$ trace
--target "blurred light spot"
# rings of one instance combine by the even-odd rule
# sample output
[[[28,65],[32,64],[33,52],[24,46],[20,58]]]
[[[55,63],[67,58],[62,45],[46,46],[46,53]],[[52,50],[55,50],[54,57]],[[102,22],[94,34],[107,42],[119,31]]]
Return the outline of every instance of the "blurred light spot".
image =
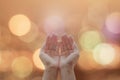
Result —
[[[91,52],[90,51],[88,55],[87,53],[89,52],[82,51],[81,54],[80,59],[79,57],[78,63],[81,69],[86,71],[95,69],[99,69],[100,67],[100,66],[96,64],[94,60]]]
[[[32,73],[33,67],[33,66],[30,60],[26,57],[19,57],[15,59],[12,64],[12,70],[14,75],[20,78],[24,78],[28,76]]]
[[[29,32],[28,33],[24,35],[19,37],[19,39],[27,43],[29,43],[33,41],[39,36],[40,32],[38,30],[37,26],[35,24],[31,24],[31,28]]]
[[[101,43],[102,40],[100,35],[99,32],[95,31],[86,31],[88,32],[84,32],[79,39],[79,42],[81,46],[84,50],[92,50],[97,44]]]
[[[27,16],[20,14],[18,15],[16,15],[11,18],[9,22],[9,28],[11,32],[15,35],[20,36],[22,36],[28,33],[31,27],[31,24],[29,18]]]
[[[7,78],[6,76],[4,80],[24,80],[26,79],[19,78],[15,76],[12,74],[8,75]]]
[[[113,13],[109,15],[108,16],[106,20],[106,26],[109,31],[116,34],[120,33],[120,13],[116,13],[118,12],[114,13]]]
[[[93,56],[96,62],[103,65],[107,65],[112,63],[115,58],[116,54],[115,55],[115,50],[111,45],[103,43],[104,44],[100,44],[96,46],[93,52]]]
[[[55,33],[59,35],[63,33],[64,33],[64,29],[65,25],[63,20],[61,16],[59,16],[53,15],[55,16],[50,16],[45,19],[44,25],[44,29],[47,34]]]
[[[33,60],[36,67],[42,70],[46,69],[45,68],[40,58],[39,59],[40,49],[39,49],[35,51],[33,56]]]
[[[5,72],[9,70],[11,70],[11,64],[16,55],[13,53],[11,52],[13,51],[7,50],[3,50],[0,52],[1,56],[1,60],[2,58],[0,66],[0,71]]]
[[[109,44],[114,48],[115,52],[115,57],[111,64],[107,65],[107,69],[114,69],[119,68],[120,56],[119,52],[120,54],[120,47],[118,45],[114,44]]]

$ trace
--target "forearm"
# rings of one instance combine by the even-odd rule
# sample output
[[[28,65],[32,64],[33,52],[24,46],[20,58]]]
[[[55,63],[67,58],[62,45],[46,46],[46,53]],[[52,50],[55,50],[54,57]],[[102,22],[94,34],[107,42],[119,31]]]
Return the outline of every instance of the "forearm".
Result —
[[[42,80],[56,80],[57,79],[58,69],[54,67],[50,67],[50,68],[45,69]]]
[[[62,80],[76,80],[75,74],[74,71],[74,67],[67,66],[63,66],[65,67],[61,68],[61,74]]]
[[[53,58],[52,58],[48,55],[44,53],[43,53],[39,55],[41,56],[40,57],[43,62],[45,66],[45,69],[42,80],[56,80],[57,79],[58,69],[55,65],[57,63],[54,63],[58,61],[58,57],[56,56]]]
[[[76,80],[75,74],[74,71],[74,65],[76,62],[76,60],[73,60],[76,58],[77,60],[76,55],[72,55],[66,60],[65,56],[62,56],[61,59],[61,64],[60,68],[62,80]],[[75,57],[72,57],[73,56]],[[70,59],[69,60],[69,58],[70,58]],[[74,62],[73,63],[73,61],[74,61]]]

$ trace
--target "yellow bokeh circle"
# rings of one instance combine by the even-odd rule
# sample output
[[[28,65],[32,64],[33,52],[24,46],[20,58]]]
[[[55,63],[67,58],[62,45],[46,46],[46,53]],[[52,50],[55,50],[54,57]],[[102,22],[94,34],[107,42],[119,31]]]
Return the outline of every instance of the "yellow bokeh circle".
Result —
[[[115,49],[109,44],[103,43],[98,45],[95,47],[95,48],[93,52],[93,56],[96,62],[102,65],[107,65],[111,64],[114,60],[116,56]]]
[[[36,67],[42,70],[46,69],[45,68],[45,67],[42,62],[39,56],[40,52],[40,49],[38,49],[34,52],[33,56],[33,60]]]
[[[31,25],[31,23],[28,17],[24,15],[20,14],[16,15],[15,15],[10,19],[9,24],[9,28],[12,33],[17,36],[22,36],[26,34],[30,31]]]
[[[102,42],[102,39],[99,32],[97,31],[93,31],[95,30],[91,31],[87,31],[83,33],[79,39],[79,42],[83,50],[93,50],[96,45]]]
[[[26,57],[19,57],[15,59],[12,64],[12,71],[14,75],[20,78],[24,78],[28,76],[32,73],[33,67],[32,62]]]

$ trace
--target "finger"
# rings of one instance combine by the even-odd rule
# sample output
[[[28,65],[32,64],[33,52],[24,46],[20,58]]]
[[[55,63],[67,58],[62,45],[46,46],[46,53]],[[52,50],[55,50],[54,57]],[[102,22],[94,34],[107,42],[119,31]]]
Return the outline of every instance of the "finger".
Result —
[[[73,39],[71,35],[69,38],[70,50],[73,50]]]
[[[57,41],[57,36],[55,35],[53,35],[52,47],[53,55],[56,55],[57,53],[57,44],[58,46]]]
[[[61,50],[60,55],[64,55],[62,54],[66,51],[64,49],[64,45],[63,41],[59,43],[59,47]]]
[[[49,48],[50,52],[50,55],[53,56],[55,55],[56,47],[55,41],[56,43],[57,41],[57,37],[54,35],[52,35],[50,45],[50,50]]]
[[[74,49],[73,44],[73,40],[72,36],[69,36],[68,38],[69,46],[68,55],[72,53],[73,53]]]
[[[46,51],[48,55],[51,55],[51,50],[50,52],[51,47],[51,43],[52,35],[50,35],[49,37],[48,35],[47,42],[47,47]]]
[[[48,50],[49,48],[50,40],[50,36],[48,36],[46,40],[45,46],[45,50]]]
[[[55,35],[53,35],[52,40],[52,50],[56,50],[57,40],[57,36]]]
[[[63,51],[66,51],[68,49],[67,44],[67,40],[66,39],[67,35],[64,35],[62,38],[63,47]]]
[[[64,46],[65,51],[64,54],[65,55],[69,54],[70,47],[69,43],[69,39],[67,35],[64,37],[63,36],[64,39],[65,48]]]
[[[63,41],[61,48],[61,55],[65,55],[69,52],[68,51],[66,47],[63,46],[65,46]]]
[[[69,50],[70,49],[70,45],[68,36],[65,37],[66,49]]]
[[[57,36],[55,35],[53,35],[53,46],[57,47],[55,46],[57,46]]]
[[[71,48],[71,43],[68,36],[66,38],[67,49],[70,50]]]
[[[61,55],[65,55],[64,54],[66,50],[66,46],[64,37],[62,37],[61,48]]]
[[[53,34],[50,39],[49,50],[52,50],[53,40]]]
[[[60,43],[57,43],[55,54],[57,56],[61,55],[58,53],[60,53],[59,49],[60,47]]]

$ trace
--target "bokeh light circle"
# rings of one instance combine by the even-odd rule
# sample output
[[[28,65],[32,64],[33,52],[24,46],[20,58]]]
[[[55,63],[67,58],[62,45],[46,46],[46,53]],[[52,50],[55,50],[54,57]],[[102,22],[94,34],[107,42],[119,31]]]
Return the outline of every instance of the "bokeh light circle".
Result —
[[[14,54],[12,50],[1,50],[0,55],[1,53],[1,58],[0,71],[5,72],[9,70],[11,70],[11,66],[12,62],[16,56],[16,54]]]
[[[36,67],[42,70],[46,69],[45,68],[45,67],[42,62],[39,56],[40,52],[40,49],[38,49],[34,52],[33,56],[33,60]]]
[[[102,65],[107,65],[111,64],[114,60],[116,55],[115,50],[110,44],[103,43],[98,45],[97,45],[93,51],[93,56],[96,62]]]
[[[113,13],[107,16],[106,22],[106,26],[107,30],[115,34],[119,34],[120,32],[120,13],[116,12],[114,13]]]
[[[12,64],[12,71],[14,75],[20,78],[24,78],[28,76],[32,73],[33,67],[32,63],[28,58],[23,56],[24,57],[19,57],[14,60]]]
[[[8,75],[7,78],[6,76],[4,80],[25,80],[27,79],[19,78],[17,77],[12,74]]]
[[[16,15],[15,15],[10,19],[9,24],[9,28],[12,33],[17,36],[22,36],[28,33],[31,27],[31,23],[28,17],[24,15],[20,14]]]
[[[98,44],[102,42],[102,38],[99,32],[97,31],[93,31],[95,30],[91,31],[87,31],[83,33],[79,39],[79,42],[82,48],[82,49],[87,50],[93,50],[94,47]]]
[[[64,21],[61,16],[53,15],[51,16],[46,17],[44,24],[44,29],[47,34],[55,33],[59,35],[63,33],[64,33],[64,28],[65,26]]]
[[[78,61],[79,67],[83,70],[87,71],[92,70],[100,69],[100,66],[97,64],[96,63],[93,57],[93,56],[92,52],[81,51],[81,55]]]
[[[24,42],[28,43],[33,42],[36,38],[37,40],[37,37],[41,35],[39,35],[40,33],[38,30],[37,26],[36,25],[32,23],[31,26],[31,27],[30,31],[26,34],[22,36],[21,36],[18,38]]]

